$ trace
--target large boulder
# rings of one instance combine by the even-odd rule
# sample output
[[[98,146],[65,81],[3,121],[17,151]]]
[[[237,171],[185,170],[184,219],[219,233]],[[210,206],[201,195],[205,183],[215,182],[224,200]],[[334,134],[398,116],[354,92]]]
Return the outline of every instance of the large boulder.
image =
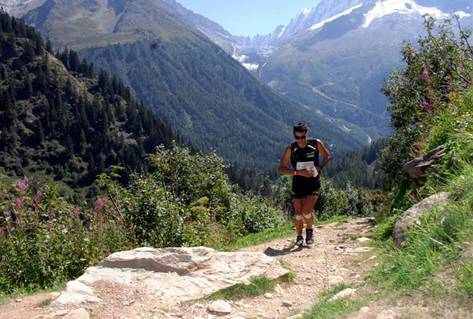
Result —
[[[263,276],[274,279],[288,274],[288,270],[282,267],[278,260],[259,252],[218,252],[212,249],[203,247],[189,248],[165,248],[157,249],[144,247],[112,254],[96,266],[88,268],[82,276],[75,280],[68,283],[66,288],[54,302],[53,307],[70,309],[80,307],[87,307],[94,315],[103,316],[114,307],[126,307],[128,313],[133,313],[134,309],[138,312],[146,311],[147,306],[153,309],[167,309],[181,302],[198,299],[209,295],[219,290],[238,283],[249,283],[252,277]]]
[[[396,247],[400,247],[402,243],[406,238],[407,232],[418,224],[420,219],[422,215],[436,207],[438,207],[442,204],[445,203],[448,198],[448,193],[443,192],[431,196],[425,199],[414,205],[403,213],[395,225],[393,233],[393,237]]]

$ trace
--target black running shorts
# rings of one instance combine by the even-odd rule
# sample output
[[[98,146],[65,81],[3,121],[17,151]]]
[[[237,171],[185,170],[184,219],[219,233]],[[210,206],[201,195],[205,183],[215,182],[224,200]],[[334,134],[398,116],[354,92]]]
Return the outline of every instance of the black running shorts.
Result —
[[[292,183],[293,199],[299,199],[303,198],[307,196],[314,195],[319,196],[321,185],[319,176],[313,177],[308,178],[300,176],[294,176]]]

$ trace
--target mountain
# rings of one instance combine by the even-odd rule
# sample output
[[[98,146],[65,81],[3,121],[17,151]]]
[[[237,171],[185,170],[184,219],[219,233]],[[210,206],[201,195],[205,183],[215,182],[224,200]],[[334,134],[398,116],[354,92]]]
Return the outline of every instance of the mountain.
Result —
[[[286,26],[277,28],[272,34],[248,39],[235,38],[240,40],[239,45],[235,46],[234,58],[246,64],[264,82],[280,93],[291,99],[332,118],[341,119],[362,130],[374,139],[384,136],[389,133],[386,109],[387,102],[380,90],[384,81],[393,68],[399,67],[402,62],[400,53],[403,41],[416,39],[418,35],[424,32],[423,15],[427,14],[438,19],[451,18],[454,13],[459,17],[464,27],[473,26],[473,5],[471,1],[409,0],[386,0],[382,1],[370,0],[340,1],[325,0],[320,2],[318,6],[310,10],[306,10],[297,16]]]
[[[152,2],[143,0],[127,1],[123,0],[85,1],[47,0],[44,4],[22,16],[25,22],[37,27],[57,47],[65,46],[77,49],[81,55],[125,81],[137,96],[160,115],[164,116],[195,146],[205,150],[215,150],[226,159],[243,167],[256,167],[261,170],[274,170],[285,146],[291,139],[291,128],[294,123],[303,120],[314,128],[314,134],[333,146],[333,151],[355,149],[367,143],[369,137],[348,122],[323,117],[316,111],[277,94],[259,81],[236,61],[201,32],[207,24],[207,30],[214,28],[218,31],[216,25],[185,10],[174,1],[157,0]],[[195,25],[188,22],[193,19]]]
[[[96,79],[92,65],[84,60],[80,60],[76,52],[68,50],[63,51],[56,57],[35,30],[19,22],[4,12],[0,12],[0,167],[9,175],[45,174],[63,182],[74,188],[89,186],[94,182],[98,174],[111,165],[122,165],[127,171],[146,169],[146,154],[154,150],[158,144],[170,145],[173,139],[179,138],[173,133],[169,124],[163,121],[132,97],[130,90],[117,79],[102,72]]]
[[[0,8],[2,8],[6,11],[17,16],[21,16],[29,11],[34,9],[43,4],[46,0],[0,0]]]

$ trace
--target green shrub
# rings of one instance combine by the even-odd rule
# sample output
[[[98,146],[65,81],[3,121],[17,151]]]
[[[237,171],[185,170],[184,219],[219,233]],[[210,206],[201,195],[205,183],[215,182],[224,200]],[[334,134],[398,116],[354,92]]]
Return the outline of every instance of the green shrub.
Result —
[[[0,250],[2,254],[0,260],[0,291],[4,293],[10,293],[20,288],[25,288],[30,290],[51,287],[60,282],[74,278],[80,275],[87,266],[94,264],[113,251],[127,249],[133,245],[123,224],[107,207],[101,204],[103,200],[99,199],[95,212],[83,212],[78,208],[71,205],[59,196],[54,186],[50,185],[35,190],[26,179],[18,181],[15,187],[5,187],[6,191],[2,193],[0,224]]]

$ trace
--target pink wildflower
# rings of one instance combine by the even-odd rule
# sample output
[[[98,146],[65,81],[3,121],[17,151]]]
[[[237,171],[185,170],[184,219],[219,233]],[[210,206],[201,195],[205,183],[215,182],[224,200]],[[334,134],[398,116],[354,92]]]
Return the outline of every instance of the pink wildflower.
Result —
[[[80,208],[76,208],[73,213],[75,217],[79,218],[81,213]]]
[[[27,181],[21,180],[17,182],[16,186],[21,193],[25,193],[27,190],[29,186],[26,182]]]
[[[48,217],[49,221],[53,221],[54,220],[56,216],[54,212],[50,212],[48,215]]]
[[[41,191],[37,191],[35,195],[35,200],[38,204],[39,203],[42,197],[42,193]]]
[[[23,202],[23,199],[19,198],[18,197],[15,201],[15,205],[17,208],[21,206],[22,206]]]
[[[427,101],[425,101],[425,100],[421,102],[421,108],[425,111],[431,111],[433,106],[432,104]]]
[[[5,233],[5,232],[4,228],[0,228],[0,238],[3,237],[4,237]]]
[[[95,203],[95,208],[96,212],[98,212],[102,210],[105,205],[105,203],[104,199],[100,198],[97,198],[96,202]]]
[[[424,68],[421,74],[422,79],[425,81],[427,81],[429,78],[429,70],[426,68]]]
[[[5,210],[4,209],[3,214],[5,217],[9,217],[10,215],[10,211],[9,210]]]

